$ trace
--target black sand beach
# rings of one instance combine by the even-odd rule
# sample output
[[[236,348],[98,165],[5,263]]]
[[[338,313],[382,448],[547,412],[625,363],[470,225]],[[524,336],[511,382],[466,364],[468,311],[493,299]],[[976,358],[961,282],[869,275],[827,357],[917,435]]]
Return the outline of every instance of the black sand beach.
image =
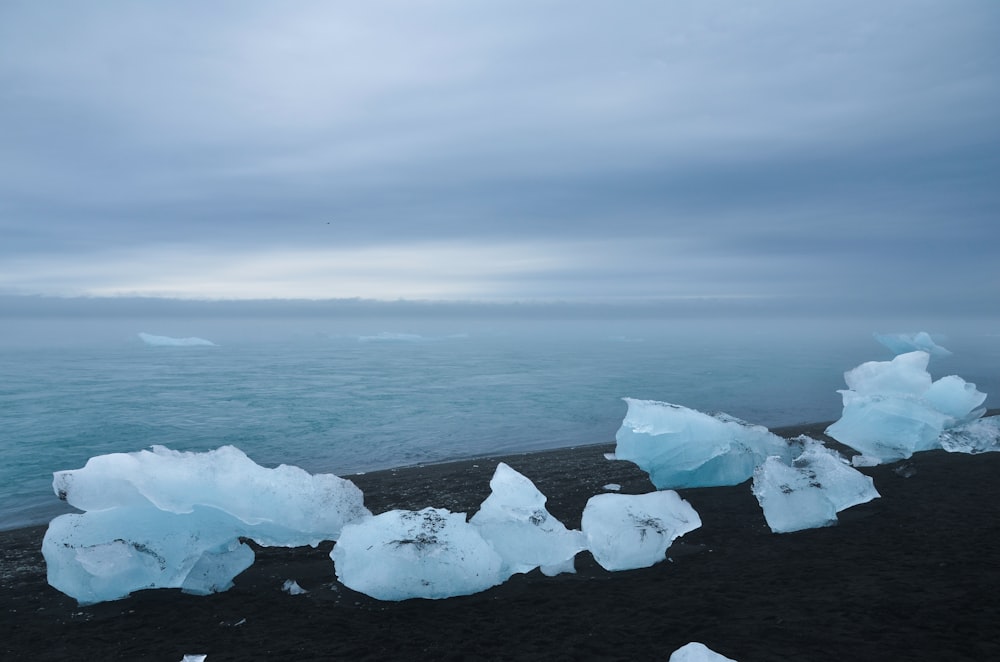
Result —
[[[140,592],[127,599],[83,608],[47,585],[39,547],[45,527],[0,532],[0,649],[3,660],[180,660],[186,654],[207,654],[207,662],[234,660],[569,660],[573,659],[664,660],[679,646],[694,640],[741,662],[772,660],[1000,660],[1000,452],[968,457],[934,450],[899,464],[862,469],[873,478],[882,498],[843,512],[836,527],[772,535],[748,486],[680,490],[700,514],[704,526],[675,542],[664,562],[647,569],[614,573],[603,571],[586,552],[577,557],[577,574],[547,578],[536,571],[478,595],[435,601],[377,602],[337,584],[327,543],[318,549],[258,549],[257,561],[227,593],[197,598],[172,589]],[[548,498],[549,511],[570,527],[578,527],[584,503],[607,483],[621,483],[623,493],[644,493],[653,489],[645,474],[630,463],[605,460],[611,444],[380,472],[351,477],[363,489],[371,511],[432,506],[474,513],[489,491],[488,481],[500,458],[531,479]],[[294,579],[310,592],[295,597],[280,591],[285,579]],[[824,425],[775,430],[788,437],[804,432],[819,438]]]

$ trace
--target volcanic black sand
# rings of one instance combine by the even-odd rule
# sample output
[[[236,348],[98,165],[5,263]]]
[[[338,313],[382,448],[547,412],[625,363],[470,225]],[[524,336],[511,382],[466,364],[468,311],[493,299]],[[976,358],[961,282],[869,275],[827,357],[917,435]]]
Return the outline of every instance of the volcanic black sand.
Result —
[[[263,549],[229,592],[199,598],[171,590],[142,591],[127,599],[83,608],[47,585],[39,546],[45,527],[0,532],[0,649],[3,660],[180,660],[186,654],[207,654],[207,662],[230,660],[308,660],[371,659],[483,660],[562,659],[664,660],[679,646],[694,640],[736,660],[1000,660],[1000,452],[973,456],[933,451],[896,464],[866,469],[883,498],[841,513],[838,526],[781,535],[771,534],[748,486],[680,490],[702,517],[703,527],[674,542],[665,561],[649,569],[612,573],[602,570],[586,552],[577,556],[577,574],[548,578],[535,571],[480,594],[435,601],[378,602],[337,583],[327,544],[315,549]],[[473,514],[489,491],[488,482],[500,458],[531,479],[548,498],[548,509],[568,526],[578,528],[585,501],[609,483],[620,483],[624,494],[652,491],[647,476],[630,463],[605,460],[610,444],[351,476],[364,492],[371,511],[434,506]],[[285,579],[294,579],[309,593],[292,597],[280,589]],[[775,431],[788,437],[803,431],[821,439],[822,425]]]

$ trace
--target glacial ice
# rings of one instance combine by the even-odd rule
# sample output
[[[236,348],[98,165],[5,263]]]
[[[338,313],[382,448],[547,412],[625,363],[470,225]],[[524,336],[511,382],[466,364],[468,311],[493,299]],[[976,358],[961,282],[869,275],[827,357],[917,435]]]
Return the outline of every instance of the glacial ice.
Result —
[[[216,346],[215,343],[209,340],[197,337],[174,338],[174,337],[154,335],[140,332],[138,336],[142,341],[148,345],[155,346]]]
[[[734,660],[724,656],[713,651],[703,644],[696,642],[691,642],[673,652],[667,662],[737,662]]]
[[[851,467],[839,453],[825,447],[818,441],[802,436],[795,441],[804,446],[802,453],[789,464],[777,457],[770,457],[754,471],[752,491],[761,507],[768,525],[775,534],[833,525],[837,520],[837,512],[879,497],[872,479]]]
[[[926,352],[934,357],[943,357],[951,355],[951,351],[937,344],[926,331],[912,333],[874,333],[874,338],[881,344],[897,355],[920,350]]]
[[[1000,416],[992,416],[987,418],[983,418],[944,431],[940,438],[941,445],[945,451],[972,454],[1000,451]]]
[[[87,512],[56,517],[50,524],[42,545],[50,585],[85,604],[122,598],[136,590],[148,588],[180,588],[196,594],[227,590],[233,578],[252,563],[255,555],[239,538],[248,538],[267,546],[314,546],[324,540],[335,540],[346,523],[372,515],[364,506],[362,492],[351,482],[330,474],[312,475],[299,468],[285,465],[270,469],[259,466],[238,449],[229,445],[206,453],[179,452],[155,445],[152,450],[92,457],[82,469],[55,472],[52,488],[68,504]]]
[[[827,434],[862,453],[864,462],[889,462],[910,457],[913,453],[942,447],[940,436],[947,430],[967,424],[980,417],[986,410],[979,408],[987,396],[973,385],[954,375],[933,381],[927,370],[930,355],[922,350],[899,355],[890,361],[875,361],[864,363],[844,374],[848,389],[839,391],[843,399],[843,412],[840,419],[826,429]]]
[[[492,492],[482,503],[479,510],[470,521],[499,554],[504,564],[503,574],[507,577],[519,573],[526,573],[540,566],[543,573],[550,576],[564,572],[575,572],[573,562],[575,555],[587,547],[581,531],[569,530],[545,509],[546,498],[528,478],[501,462],[497,467],[490,483]]]
[[[631,461],[649,473],[651,481],[658,489],[736,485],[750,478],[755,468],[769,456],[774,455],[791,460],[792,450],[784,440],[761,426],[753,425],[722,413],[710,415],[678,405],[663,402],[625,398],[628,410],[617,434],[616,459]]]
[[[94,511],[145,503],[164,511],[180,514],[192,513],[197,506],[215,509],[232,516],[241,535],[266,546],[314,546],[323,540],[335,540],[344,523],[372,514],[363,506],[363,494],[352,482],[332,474],[311,474],[296,466],[286,465],[270,468],[260,467],[235,446],[224,446],[208,452],[183,452],[156,445],[149,450],[102,455],[90,458],[82,469],[54,472],[53,488],[58,496],[80,510]]]
[[[137,590],[156,588],[180,588],[189,593],[202,594],[224,591],[231,587],[233,578],[253,563],[254,553],[233,530],[232,517],[210,508],[201,508],[189,515],[166,512],[147,505],[138,505],[56,517],[50,524],[43,539],[42,552],[46,562],[48,583],[58,590],[74,598],[82,605],[123,598]]]
[[[628,495],[609,493],[595,495],[589,499],[582,515],[582,529],[587,541],[587,546],[598,563],[607,570],[614,571],[648,567],[664,560],[667,549],[675,539],[701,526],[701,520],[694,508],[674,491],[664,490],[640,495]]]
[[[482,536],[478,527],[467,522],[465,513],[452,513],[446,509],[426,508],[419,511],[392,510],[345,526],[331,553],[338,579],[349,588],[380,600],[397,601],[413,598],[437,599],[472,594],[502,583],[508,577],[504,573],[504,560]]]

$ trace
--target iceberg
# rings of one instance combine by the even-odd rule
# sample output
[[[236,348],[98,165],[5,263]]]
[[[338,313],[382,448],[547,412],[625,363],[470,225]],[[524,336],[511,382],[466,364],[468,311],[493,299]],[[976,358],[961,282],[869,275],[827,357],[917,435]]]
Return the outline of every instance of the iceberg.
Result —
[[[155,335],[139,332],[138,336],[145,344],[152,346],[217,346],[214,342],[202,338],[196,337],[177,338],[173,337]]]
[[[232,445],[202,453],[173,451],[157,445],[152,450],[92,457],[82,469],[54,472],[53,489],[59,497],[85,513],[58,516],[48,526],[42,545],[50,585],[85,604],[127,597],[132,591],[147,588],[178,588],[198,594],[227,590],[237,574],[253,563],[254,553],[239,540],[244,537],[266,546],[314,546],[324,540],[335,540],[346,523],[372,516],[363,503],[363,494],[353,483],[328,473],[313,475],[297,467],[283,465],[269,470],[256,464]]]
[[[769,456],[774,455],[791,460],[792,450],[785,440],[763,428],[722,413],[710,415],[678,405],[663,402],[625,398],[628,410],[616,437],[615,459],[631,461],[650,474],[651,481],[659,489],[736,485],[750,478],[755,468]]]
[[[879,498],[872,479],[851,467],[839,453],[823,446],[819,441],[803,436],[794,440],[804,446],[802,453],[789,464],[777,457],[770,457],[754,471],[752,491],[761,507],[768,525],[774,533],[784,533],[833,525],[837,520],[837,512]]]
[[[503,573],[508,577],[518,573],[526,573],[538,567],[548,576],[566,572],[575,572],[573,564],[575,555],[587,547],[581,531],[569,530],[545,509],[546,498],[528,478],[501,462],[497,467],[490,483],[491,493],[482,503],[479,511],[471,518],[470,523],[478,528],[481,535],[498,552],[504,563]]]
[[[465,513],[452,513],[446,509],[426,508],[419,511],[394,510],[345,526],[331,553],[338,579],[347,587],[379,600],[398,601],[413,598],[439,599],[479,592],[505,581],[504,560],[482,536],[478,528],[467,522]]]
[[[845,373],[848,389],[839,391],[843,399],[843,411],[840,419],[826,429],[826,434],[862,453],[865,462],[887,462],[909,458],[913,453],[942,447],[940,437],[947,430],[967,424],[981,417],[985,410],[979,407],[987,396],[959,377],[952,375],[933,381],[927,370],[930,355],[923,350],[898,355],[890,361],[874,361],[865,363]]]
[[[874,338],[881,344],[897,355],[919,350],[924,351],[934,357],[943,357],[951,355],[951,351],[937,344],[926,331],[912,333],[873,333]]]
[[[668,662],[737,662],[734,660],[724,656],[713,651],[705,645],[698,642],[691,642],[673,652],[670,657]]]
[[[665,490],[639,495],[628,495],[608,493],[593,496],[588,501],[583,512],[581,527],[589,549],[598,563],[607,570],[616,571],[649,567],[665,559],[666,551],[675,539],[701,526],[701,520],[694,508],[674,491]]]

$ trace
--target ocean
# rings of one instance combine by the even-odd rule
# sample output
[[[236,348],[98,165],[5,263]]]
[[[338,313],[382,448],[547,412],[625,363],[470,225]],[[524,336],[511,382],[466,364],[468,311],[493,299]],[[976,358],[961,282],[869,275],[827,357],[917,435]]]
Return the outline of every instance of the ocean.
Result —
[[[22,324],[21,335],[0,336],[0,530],[39,524],[68,509],[51,492],[52,471],[82,467],[92,455],[140,450],[156,443],[177,450],[206,450],[232,443],[261,465],[294,464],[312,472],[347,474],[409,465],[613,441],[626,409],[622,397],[662,400],[706,411],[720,411],[769,427],[837,419],[844,371],[866,360],[888,360],[892,354],[872,338],[872,331],[920,331],[833,324],[824,321],[668,320],[435,320],[431,323],[408,320],[252,321],[119,320],[112,326],[45,320]],[[987,407],[1000,403],[1000,339],[996,325],[971,324],[958,331],[927,329],[955,355],[931,361],[933,377],[956,373],[990,394]],[[150,346],[138,334],[208,338],[213,346]]]

